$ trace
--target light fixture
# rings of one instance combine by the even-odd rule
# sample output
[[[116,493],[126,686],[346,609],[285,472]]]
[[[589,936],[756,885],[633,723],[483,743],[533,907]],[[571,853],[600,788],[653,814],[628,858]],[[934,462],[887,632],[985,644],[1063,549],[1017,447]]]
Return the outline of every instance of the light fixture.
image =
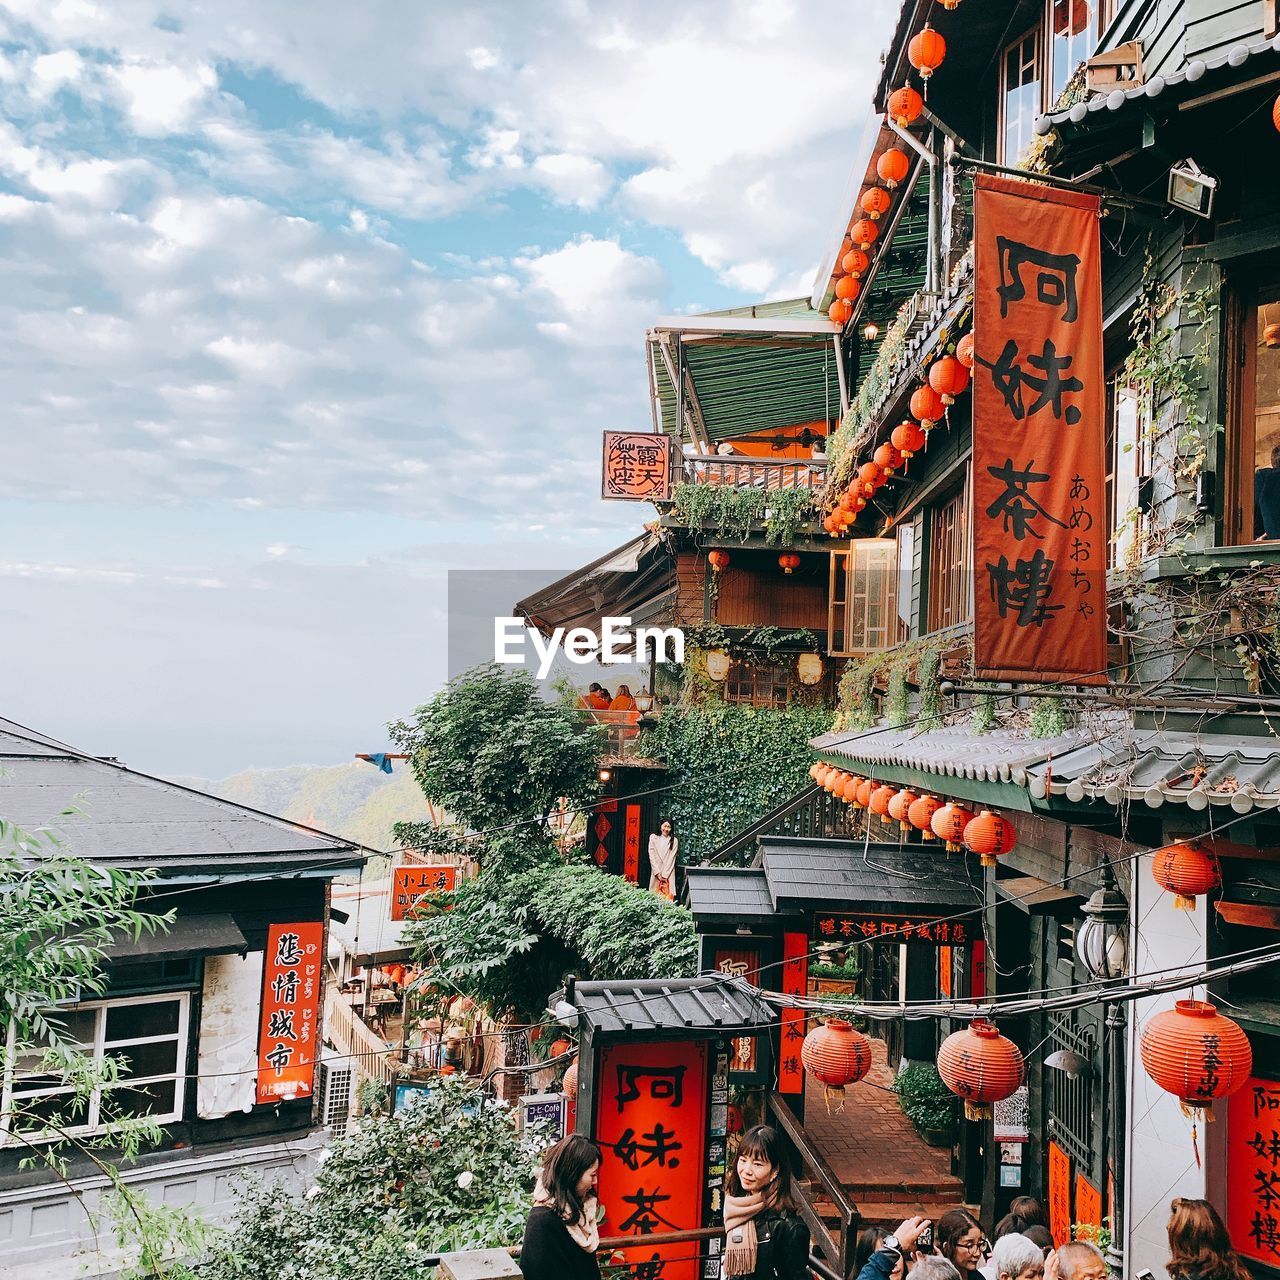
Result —
[[[654,697],[652,693],[646,692],[641,692],[634,695],[634,700],[636,705],[636,709],[643,715],[651,711],[654,706]]]
[[[1081,909],[1086,921],[1076,930],[1075,946],[1077,955],[1090,977],[1097,981],[1112,981],[1125,976],[1127,965],[1129,906],[1126,896],[1116,886],[1109,866],[1104,865],[1102,887],[1095,891]]]
[[[1188,158],[1170,168],[1167,201],[1176,207],[1204,218],[1211,217],[1218,180],[1210,175],[1203,172],[1193,159]]]
[[[1059,1049],[1048,1055],[1044,1061],[1044,1066],[1064,1071],[1070,1079],[1074,1080],[1078,1078],[1089,1069],[1089,1061],[1076,1051],[1068,1049]]]
[[[732,661],[728,652],[719,648],[706,651],[705,656],[706,667],[708,675],[713,681],[720,682],[726,679],[729,673]]]
[[[736,927],[735,932],[736,936],[747,937],[751,936],[752,932],[750,926],[744,924],[740,924]]]
[[[879,327],[875,322],[870,321],[863,327],[863,336],[866,341],[870,342],[875,340],[879,334]]]
[[[611,780],[612,772],[609,768],[603,768],[598,771],[598,780],[603,784],[607,783]]]

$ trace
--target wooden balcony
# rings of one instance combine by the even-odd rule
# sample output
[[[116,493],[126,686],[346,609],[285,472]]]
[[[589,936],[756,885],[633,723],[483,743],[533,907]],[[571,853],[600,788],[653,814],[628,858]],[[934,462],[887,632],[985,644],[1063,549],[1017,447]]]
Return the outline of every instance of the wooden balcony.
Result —
[[[732,455],[694,455],[683,458],[683,478],[686,483],[711,484],[731,487],[770,490],[802,488],[817,491],[826,483],[827,464],[825,459],[773,459]]]

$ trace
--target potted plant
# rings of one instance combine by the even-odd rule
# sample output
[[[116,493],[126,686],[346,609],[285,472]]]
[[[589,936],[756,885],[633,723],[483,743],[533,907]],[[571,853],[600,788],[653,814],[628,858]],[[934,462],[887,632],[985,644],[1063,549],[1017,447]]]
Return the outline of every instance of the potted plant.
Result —
[[[910,1063],[897,1076],[892,1087],[903,1111],[925,1142],[934,1147],[949,1147],[955,1143],[955,1096],[947,1089],[933,1063]]]
[[[851,950],[843,961],[833,958],[815,962],[810,966],[809,975],[814,982],[814,991],[819,994],[836,994],[851,995],[855,993],[857,988],[857,980],[861,971],[860,959],[856,951]]]

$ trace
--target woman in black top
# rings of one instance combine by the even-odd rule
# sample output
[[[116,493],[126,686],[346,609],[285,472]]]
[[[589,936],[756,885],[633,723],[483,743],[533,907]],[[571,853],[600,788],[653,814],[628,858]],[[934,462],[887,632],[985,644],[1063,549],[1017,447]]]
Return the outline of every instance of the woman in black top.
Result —
[[[810,1234],[798,1215],[790,1169],[778,1134],[772,1127],[760,1125],[744,1134],[728,1177],[724,1213],[726,1233],[723,1274],[731,1280],[807,1280]]]
[[[526,1280],[601,1280],[595,1252],[599,1243],[597,1216],[597,1178],[600,1162],[600,1150],[586,1138],[574,1134],[562,1140],[547,1151],[534,1193],[534,1204],[527,1221],[520,1259],[521,1271]]]
[[[958,1271],[962,1280],[982,1280],[980,1269],[986,1254],[984,1234],[979,1223],[965,1209],[955,1209],[943,1214],[937,1222],[934,1241],[936,1248]]]

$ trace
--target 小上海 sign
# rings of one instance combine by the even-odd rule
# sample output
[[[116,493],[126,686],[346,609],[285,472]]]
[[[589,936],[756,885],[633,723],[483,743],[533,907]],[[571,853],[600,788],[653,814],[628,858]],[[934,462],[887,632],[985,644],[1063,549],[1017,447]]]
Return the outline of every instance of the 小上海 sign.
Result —
[[[672,439],[666,435],[605,431],[603,442],[602,481],[602,498],[608,500],[668,501],[672,498],[674,464]]]
[[[423,866],[411,865],[396,867],[393,872],[393,878],[390,907],[390,920],[395,921],[405,920],[411,916],[414,908],[421,898],[441,892],[452,892],[457,886],[457,867],[452,865],[434,866]]]
[[[317,1032],[322,974],[323,923],[318,921],[270,925],[264,962],[264,978],[259,1039],[256,1100],[260,1105],[309,1095],[313,1092],[315,1064],[318,1055]]]

